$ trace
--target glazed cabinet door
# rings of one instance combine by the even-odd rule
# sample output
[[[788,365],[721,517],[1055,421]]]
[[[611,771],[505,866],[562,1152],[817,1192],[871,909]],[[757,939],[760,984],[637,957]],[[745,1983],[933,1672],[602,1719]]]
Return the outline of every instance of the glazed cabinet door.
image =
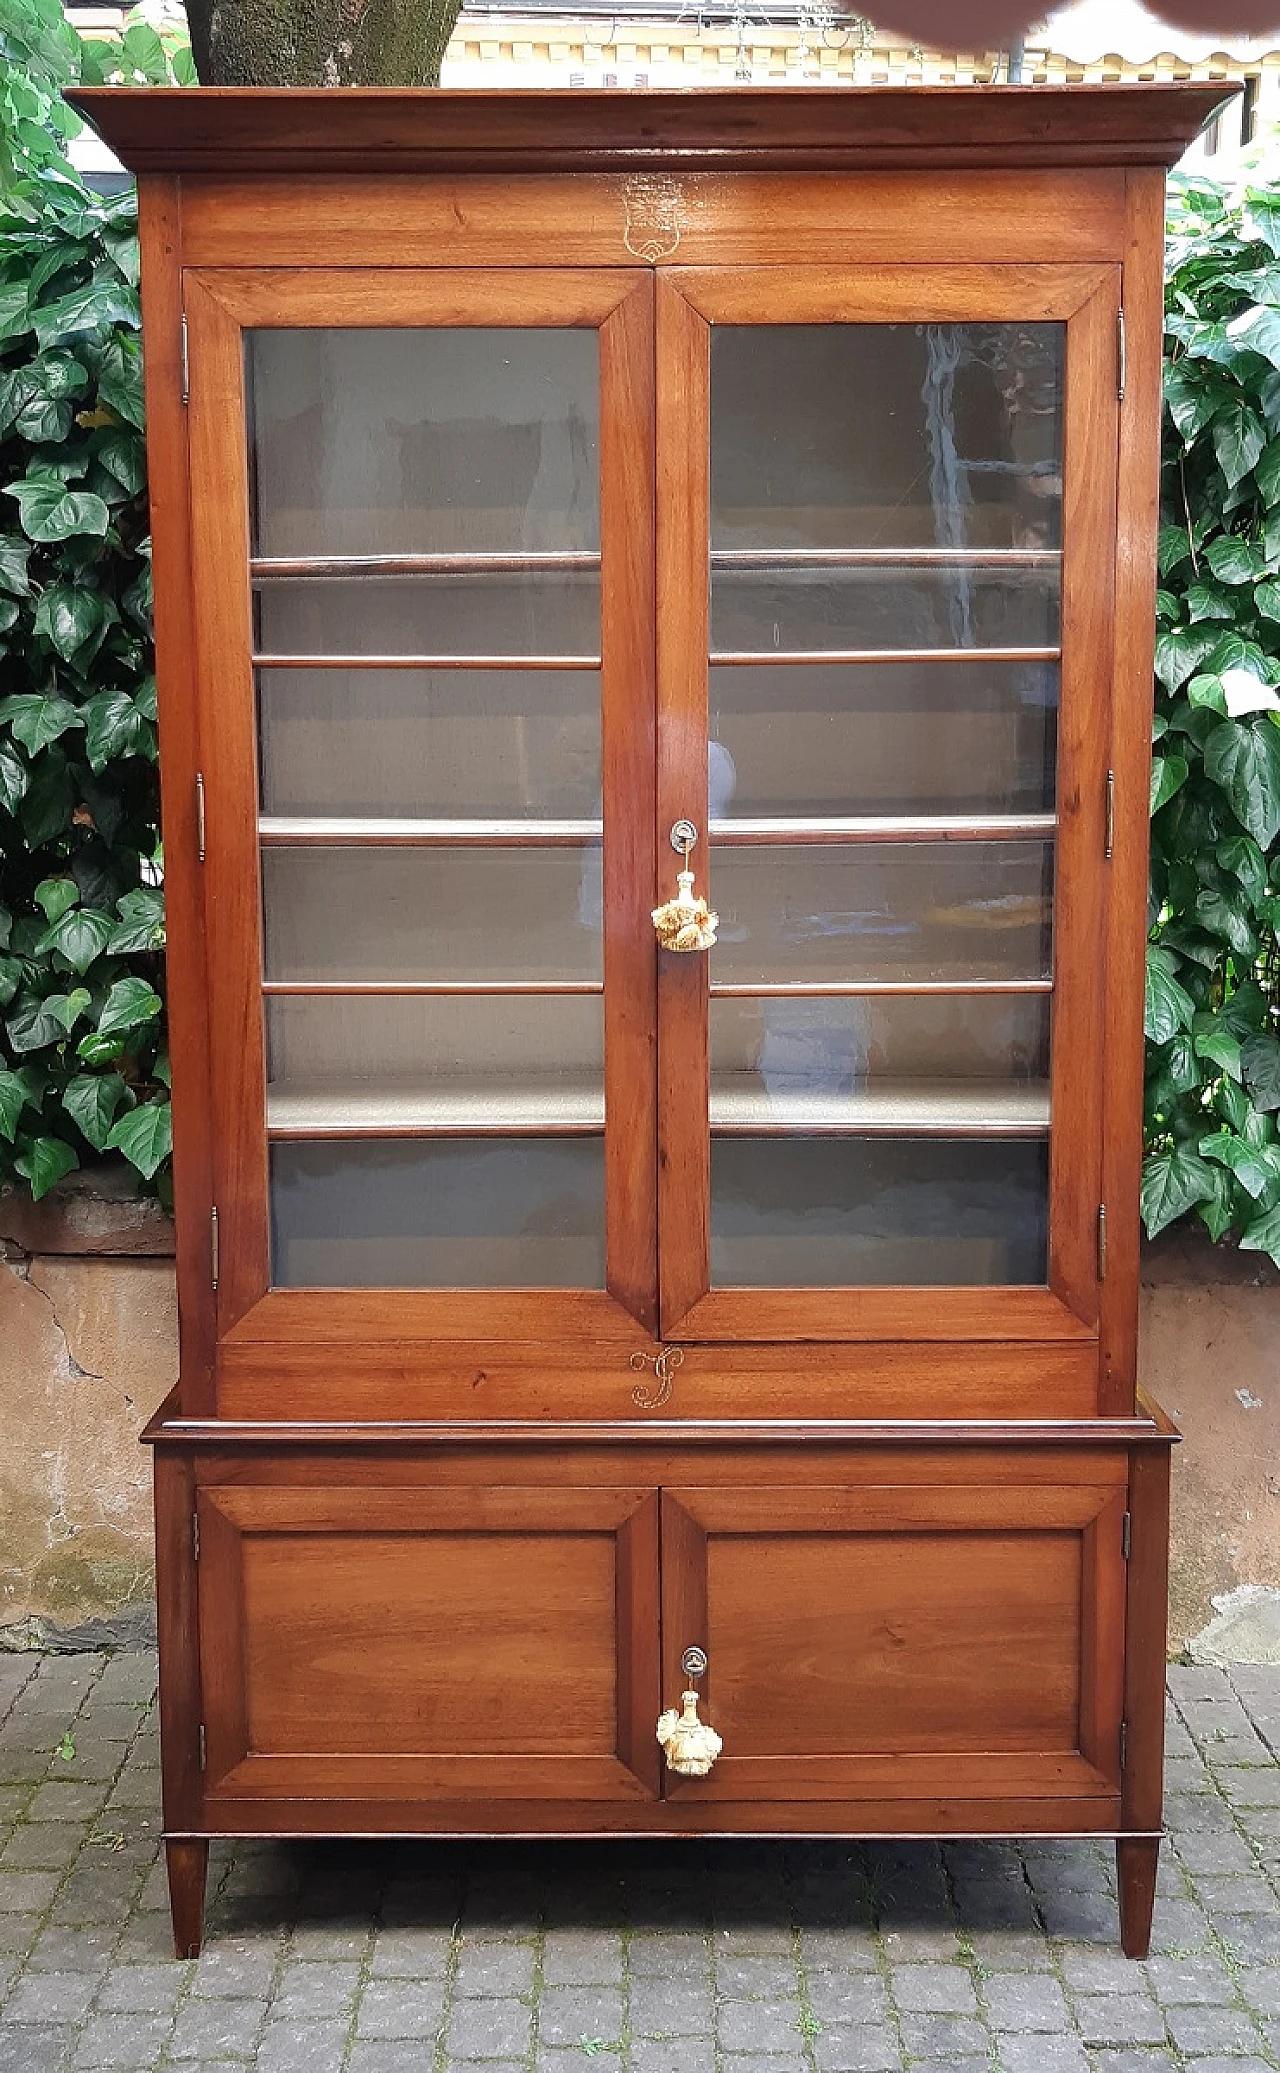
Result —
[[[199,1492],[201,1673],[206,1741],[205,1792],[218,1802],[309,1801],[636,1800],[657,1790],[657,1497],[652,1491],[625,1488],[369,1487],[336,1478],[330,1484],[207,1486]]]
[[[926,1472],[857,1487],[677,1488],[663,1492],[663,1704],[677,1705],[686,1648],[702,1648],[709,1665],[698,1683],[703,1716],[723,1739],[723,1753],[704,1779],[665,1774],[668,1795],[716,1800],[1082,1800],[1082,1827],[1119,1791],[1124,1595],[1121,1489],[1113,1485],[1018,1483],[1016,1463],[1007,1484],[931,1480]]]
[[[188,273],[195,611],[198,637],[216,1183],[219,1332],[225,1346],[627,1333],[655,1316],[652,867],[652,345],[650,281],[643,272],[363,274],[353,271]]]
[[[1118,401],[1116,268],[908,266],[837,271],[667,270],[658,287],[659,895],[675,892],[674,825],[693,826],[694,889],[719,917],[712,948],[660,952],[660,1270],[662,1329],[682,1339],[1088,1339],[1097,1331],[1102,973]]]

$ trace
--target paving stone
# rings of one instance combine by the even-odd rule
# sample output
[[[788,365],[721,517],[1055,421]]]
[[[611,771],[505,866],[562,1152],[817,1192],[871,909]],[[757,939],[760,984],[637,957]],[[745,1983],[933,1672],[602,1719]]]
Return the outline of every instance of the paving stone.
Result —
[[[1177,1958],[1156,1956],[1147,1961],[1147,1974],[1161,2003],[1169,2007],[1194,2004],[1231,2004],[1236,1998],[1235,1984],[1230,1973],[1216,1956],[1203,1956]]]
[[[302,2023],[268,2023],[260,2041],[255,2062],[255,2073],[334,2073],[341,2066],[347,2040],[347,2025],[330,2020],[326,2022]]]
[[[1238,1972],[1236,1982],[1242,1997],[1250,2007],[1268,2018],[1280,2018],[1280,1967],[1243,1968]]]
[[[581,2047],[541,2046],[534,2056],[534,2073],[587,2073],[587,2069],[595,2068],[597,2073],[618,2073],[622,2065],[621,2047],[597,2048],[590,2056]],[[489,2073],[489,2067],[485,2066],[484,2073]]]
[[[801,1929],[800,1936],[801,1963],[807,1971],[843,1970],[874,1971],[880,1962],[878,1940],[874,1931],[862,1925]],[[632,1942],[631,1963],[634,1972],[636,1944]]]
[[[115,1934],[110,1927],[99,1927],[79,1930],[57,1927],[44,1927],[34,1942],[26,1961],[28,1971],[50,1971],[74,1973],[93,1973],[101,1979],[112,1961]]]
[[[435,1928],[401,1928],[379,1930],[373,1941],[370,1969],[374,1977],[389,1977],[443,1980],[448,1970],[453,1943],[451,1935]]]
[[[903,2063],[898,2043],[892,2032],[886,2027],[839,2024],[825,2028],[811,2040],[814,2060],[821,2073],[898,2073]],[[734,2059],[725,2061],[732,2073],[742,2073],[747,2062]],[[798,2054],[796,2060],[783,2063],[804,2064]]]
[[[1233,1830],[1219,1833],[1192,1831],[1175,1834],[1172,1840],[1177,1857],[1194,1877],[1199,1871],[1208,1874],[1250,1873],[1256,1869],[1256,1860],[1248,1845],[1240,1835]]]
[[[3,2037],[4,2057],[4,2073],[52,2073],[66,2063],[66,2056],[75,2034],[69,2027],[51,2026],[43,2028],[15,2028]]]
[[[874,1974],[844,1974],[828,1972],[811,1976],[807,1983],[808,2000],[815,2016],[825,2024],[860,2022],[884,2024],[888,2021],[887,1990],[882,1980]]]
[[[444,2005],[443,1983],[437,1981],[375,1980],[368,1984],[361,1999],[357,2019],[356,2034],[362,2037],[402,2039],[435,2037],[441,2027]]]
[[[532,1992],[537,1954],[532,1944],[503,1943],[465,1946],[460,1954],[453,1989],[459,1995],[470,1998],[497,1996],[527,1995]]]
[[[1280,1964],[1280,1911],[1269,1920],[1254,1916],[1224,1917],[1215,1923],[1216,1932],[1233,1958],[1246,1965],[1267,1964]]]
[[[128,2013],[93,2015],[79,2034],[71,2063],[77,2068],[117,2068],[134,2070],[154,2065],[172,2028],[169,2016]]]
[[[62,1874],[51,1870],[14,1871],[0,1876],[0,1913],[23,1913],[42,1911],[50,1905],[58,1888]]]
[[[99,1974],[68,1971],[26,1973],[10,1995],[4,2010],[4,2023],[29,2022],[46,2025],[78,2022],[86,2015],[100,1985]]]
[[[432,2073],[434,2058],[434,2042],[408,2040],[356,2040],[346,2064],[348,2073]],[[521,2061],[509,2061],[492,2064],[486,2073],[523,2073]]]
[[[925,1964],[896,1966],[891,1973],[891,1989],[900,2009],[915,2012],[945,2012],[963,2014],[977,2014],[977,2004],[973,1981],[969,1972],[959,1965]]]
[[[597,1987],[545,1988],[538,2001],[538,2036],[540,2046],[574,2046],[585,2037],[611,2044],[621,2036],[623,2025],[623,1998],[620,1989]]]
[[[1170,2033],[1176,2046],[1186,2054],[1198,2054],[1256,2051],[1261,2043],[1260,2033],[1252,2017],[1244,2010],[1216,2007],[1187,2007],[1168,2010],[1168,2021]]]
[[[728,2052],[785,2053],[798,2050],[801,2040],[799,2001],[782,1999],[773,2001],[730,2000],[719,2003],[716,2015],[717,2036],[722,2049]]]
[[[549,1930],[545,1938],[543,1958],[543,1978],[548,1985],[619,1985],[623,1976],[623,1958],[621,1937],[606,1930],[560,1930]]]
[[[1091,2054],[1094,2073],[1178,2073],[1176,2062],[1165,2051],[1100,2050]]]
[[[532,2012],[525,2002],[512,1998],[481,2001],[467,2000],[454,2003],[446,2035],[445,2045],[447,2057],[464,2059],[522,2057],[527,2050],[532,2028]],[[375,1992],[372,1984],[366,1994]]]
[[[686,2037],[711,2033],[713,2025],[713,2002],[709,1981],[683,1978],[671,1980],[643,1977],[631,1981],[629,2006],[629,2028],[636,2035]]]
[[[85,1823],[46,1823],[28,1822],[16,1829],[0,1853],[0,1880],[11,1872],[24,1869],[41,1869],[66,1870],[84,1844],[87,1828]]]
[[[949,2063],[964,2055],[988,2057],[992,2040],[982,2024],[976,2018],[943,2014],[909,2014],[903,2016],[901,2023],[902,2042],[911,2059],[940,2060]]]
[[[1148,1996],[1134,1993],[1077,1997],[1075,2004],[1076,2025],[1085,2043],[1091,2045],[1120,2045],[1163,2044],[1166,2040],[1166,2022],[1161,2010]]]
[[[180,2059],[247,2059],[253,2055],[253,2047],[262,2022],[262,2011],[257,2003],[241,1999],[205,1999],[188,2001],[179,2014],[168,2049],[172,2057]]]
[[[167,1964],[115,1966],[101,1983],[96,2006],[99,2012],[170,2013],[187,1988],[193,1967],[172,1962]]]
[[[1075,2037],[1033,2034],[1024,2036],[1004,2035],[998,2041],[999,2062],[1005,2073],[1091,2073],[1083,2046]]]
[[[337,1961],[330,1964],[302,1961],[286,1963],[280,1973],[271,2002],[271,2019],[316,2020],[331,2016],[348,2015],[354,2003],[361,1976],[361,1966],[355,1961]]]
[[[42,1916],[32,1911],[0,1913],[0,1956],[20,1956],[25,1954],[40,1931]]]
[[[1234,1806],[1244,1808],[1280,1806],[1280,1767],[1273,1762],[1264,1762],[1247,1768],[1223,1768],[1215,1773],[1217,1780]],[[1265,1752],[1260,1750],[1259,1755],[1265,1758]]]
[[[652,1976],[664,1979],[709,1979],[711,1946],[708,1936],[695,1930],[634,1934],[629,1942],[628,1957],[632,1977]]]
[[[46,1783],[40,1785],[31,1796],[26,1809],[26,1817],[29,1821],[66,1823],[93,1819],[101,1809],[107,1796],[105,1785],[64,1782]]]
[[[720,1953],[716,1962],[716,1989],[724,1998],[795,1996],[799,1991],[799,1976],[794,1957],[751,1956],[732,1953]]]
[[[1273,2062],[1251,2056],[1245,2057],[1232,2055],[1224,2056],[1197,2057],[1192,2063],[1194,2073],[1273,2073]]]
[[[670,2045],[663,2040],[652,2038],[639,2038],[633,2041],[630,2052],[631,2073],[715,2073],[715,2053],[711,2038],[707,2037],[681,2040],[678,2065],[674,2064]]]
[[[1062,1988],[1055,1978],[1036,1974],[993,1974],[984,1981],[982,1990],[987,2020],[996,2032],[1065,2031],[1069,2024],[1069,2014]]]

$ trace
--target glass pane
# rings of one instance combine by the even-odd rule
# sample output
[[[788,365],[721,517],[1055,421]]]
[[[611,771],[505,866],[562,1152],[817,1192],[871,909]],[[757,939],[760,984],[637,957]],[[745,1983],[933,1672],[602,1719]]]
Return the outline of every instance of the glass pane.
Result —
[[[324,670],[261,670],[259,682],[262,809],[270,814],[523,819],[591,818],[600,815],[600,676],[588,671]]]
[[[271,1147],[272,1281],[278,1287],[600,1287],[604,1285],[604,1148],[599,1138],[459,1139],[276,1144]]]
[[[711,335],[713,549],[832,548],[1056,549],[1060,547],[1065,328],[1057,324],[968,324],[716,326]]]
[[[743,1137],[713,1137],[711,1156],[711,1265],[713,1286],[779,1287],[1044,1285],[1047,1274],[1048,1147],[1042,1142],[942,1141],[912,1138]]]
[[[393,578],[365,573],[336,579],[271,577],[255,589],[255,639],[261,655],[450,656],[595,656],[600,648],[599,576],[592,573],[534,571],[521,574],[425,575]]]
[[[599,980],[602,972],[601,856],[598,848],[353,848],[309,846],[270,848],[263,852],[265,966],[268,980],[489,982]]]
[[[268,1120],[273,1130],[338,1132],[482,1127],[603,1126],[603,999],[598,996],[358,997],[274,997],[267,1000]]]
[[[816,997],[711,1000],[711,1124],[744,1129],[768,1124],[899,1132],[908,1128],[956,1134],[990,1131],[1046,1132],[1049,1114],[1049,996]]]
[[[595,550],[599,547],[599,380],[595,330],[426,328],[266,330],[247,335],[255,555],[268,556]]]
[[[718,770],[716,811],[721,817],[1020,812],[1050,811],[1054,804],[1059,671],[1055,664],[951,664],[712,668],[710,675],[712,759]]]
[[[969,566],[890,574],[879,568],[712,570],[711,654],[860,650],[906,652],[940,649],[1053,649],[1058,644],[1060,623],[1060,578],[1057,569],[1027,571]]]
[[[974,978],[1035,979],[1050,977],[1053,847],[1046,841],[860,844],[855,846],[781,845],[720,846],[715,849],[710,900],[720,916],[719,942],[711,955],[711,979],[722,984],[955,981]]]

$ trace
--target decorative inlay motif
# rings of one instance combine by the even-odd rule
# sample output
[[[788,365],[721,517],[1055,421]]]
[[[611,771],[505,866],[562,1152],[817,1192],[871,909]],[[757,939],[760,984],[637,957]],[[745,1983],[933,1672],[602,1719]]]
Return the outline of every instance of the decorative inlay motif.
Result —
[[[639,259],[651,265],[674,254],[679,245],[685,209],[684,187],[679,180],[666,176],[636,176],[626,181],[624,191],[626,217],[625,246]]]

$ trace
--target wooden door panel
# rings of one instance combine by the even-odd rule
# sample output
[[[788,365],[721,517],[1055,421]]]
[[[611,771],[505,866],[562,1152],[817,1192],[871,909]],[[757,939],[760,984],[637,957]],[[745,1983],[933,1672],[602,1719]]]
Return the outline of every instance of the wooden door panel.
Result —
[[[610,1799],[652,1794],[657,1768],[651,1733],[657,1698],[656,1498],[636,1489],[359,1489],[348,1487],[205,1488],[199,1497],[201,1633],[209,1786],[220,1794],[285,1794],[300,1790],[331,1795]]]
[[[922,1485],[806,1490],[686,1489],[663,1493],[664,1703],[680,1689],[680,1655],[694,1641],[708,1650],[704,1713],[725,1741],[724,1752],[708,1780],[666,1779],[668,1792],[721,1798],[947,1794],[1086,1795],[1117,1791],[1123,1606],[1120,1500],[1113,1488],[1090,1486],[1016,1488]]]

